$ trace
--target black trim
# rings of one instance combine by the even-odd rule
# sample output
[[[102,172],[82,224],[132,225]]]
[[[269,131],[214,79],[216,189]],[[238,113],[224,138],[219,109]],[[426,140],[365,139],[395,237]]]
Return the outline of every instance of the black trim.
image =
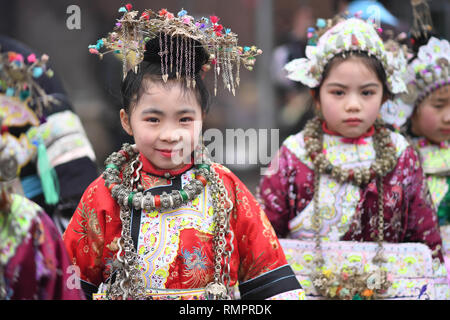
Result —
[[[139,231],[140,233],[141,215],[142,210],[136,210],[132,207],[131,216],[131,222],[130,226],[131,230],[130,231],[133,242],[133,247],[134,245],[135,250],[137,250]]]
[[[253,279],[247,281],[239,285],[240,294],[242,300],[263,300],[281,293],[302,288],[293,271],[289,265],[286,265],[263,274]]]
[[[91,283],[85,281],[80,279],[81,287],[85,295],[87,300],[93,300],[93,294],[97,293],[98,291],[98,287],[97,287]]]

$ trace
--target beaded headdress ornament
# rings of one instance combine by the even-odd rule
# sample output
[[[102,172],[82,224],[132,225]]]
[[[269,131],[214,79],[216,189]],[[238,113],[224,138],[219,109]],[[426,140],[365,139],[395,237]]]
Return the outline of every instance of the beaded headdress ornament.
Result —
[[[45,54],[38,58],[34,53],[27,56],[26,58],[22,55],[12,51],[0,53],[0,115],[1,135],[0,150],[1,148],[0,165],[0,180],[5,181],[12,180],[17,176],[20,169],[30,161],[31,157],[35,154],[36,148],[24,133],[18,138],[8,132],[10,127],[34,126],[38,126],[45,121],[43,112],[45,108],[50,107],[51,103],[58,103],[58,100],[51,96],[46,94],[39,84],[37,80],[44,76],[53,77],[53,71],[46,66],[49,57]],[[31,109],[29,105],[34,106]]]
[[[99,39],[96,44],[89,46],[89,51],[102,57],[105,53],[113,52],[121,55],[123,62],[123,77],[132,69],[136,72],[138,64],[144,59],[145,45],[150,40],[159,38],[162,80],[167,81],[169,72],[175,71],[178,79],[184,75],[188,88],[191,84],[195,88],[195,48],[199,43],[209,56],[209,62],[201,68],[206,71],[212,67],[214,69],[215,81],[214,93],[217,94],[217,77],[222,76],[225,88],[235,94],[235,89],[240,83],[240,69],[241,63],[247,70],[252,70],[255,63],[255,57],[263,52],[254,46],[248,47],[239,47],[237,35],[218,23],[220,19],[216,15],[196,20],[183,9],[175,15],[164,8],[157,12],[147,9],[139,15],[138,11],[132,11],[131,3],[119,9],[124,15],[117,20],[114,30],[108,34],[106,38]],[[176,56],[172,52],[176,46]],[[101,52],[105,47],[106,51]]]
[[[450,84],[450,45],[448,41],[444,39],[439,39],[433,36],[433,25],[427,0],[411,0],[414,18],[410,32],[412,48],[416,55],[409,63],[406,71],[404,75],[404,79],[407,85],[408,92],[397,97],[392,101],[387,101],[382,107],[380,112],[384,121],[393,125],[398,128],[402,127],[407,121],[412,114],[415,108],[429,95],[434,91],[446,85]]]
[[[50,78],[53,77],[53,70],[47,68],[46,64],[49,58],[45,53],[38,59],[34,53],[25,58],[20,54],[15,52],[9,51],[0,54],[0,94],[17,99],[25,104],[32,103],[35,105],[35,113],[40,117],[42,116],[44,107],[48,107],[51,103],[55,103],[58,101],[51,96],[46,94],[37,81],[40,78],[44,75]]]
[[[385,121],[399,127],[405,124],[407,120],[411,115],[415,107],[421,103],[429,94],[441,87],[450,84],[450,43],[446,40],[440,40],[432,36],[426,45],[420,47],[416,58],[408,64],[407,71],[404,75],[408,90],[408,94],[403,94],[382,107],[382,116]]]
[[[391,92],[395,94],[406,91],[406,86],[401,76],[405,69],[406,65],[406,59],[401,51],[393,52],[386,50],[383,42],[376,30],[376,26],[371,24],[356,17],[347,19],[338,17],[333,20],[318,19],[316,28],[308,28],[308,36],[309,40],[306,49],[306,58],[296,59],[286,64],[285,68],[288,73],[287,77],[292,80],[300,82],[311,88],[315,88],[319,86],[322,80],[322,74],[328,62],[336,55],[354,51],[364,52],[371,56],[376,57],[382,64],[385,70],[387,78],[387,84]]]

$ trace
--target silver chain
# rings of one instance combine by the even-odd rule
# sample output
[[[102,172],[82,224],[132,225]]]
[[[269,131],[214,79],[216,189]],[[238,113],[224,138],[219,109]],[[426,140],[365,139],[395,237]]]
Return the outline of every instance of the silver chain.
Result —
[[[213,203],[215,214],[215,229],[213,238],[214,260],[214,280],[206,286],[205,293],[209,299],[230,299],[230,292],[229,288],[230,280],[230,260],[234,247],[232,243],[234,239],[234,235],[229,226],[229,214],[233,208],[233,204],[229,198],[225,187],[222,180],[218,174],[211,166],[209,177],[212,193]],[[143,280],[139,270],[139,258],[134,246],[130,231],[131,217],[131,211],[129,207],[119,201],[120,211],[120,217],[122,224],[121,238],[118,243],[119,249],[117,255],[117,259],[113,264],[111,275],[115,272],[116,276],[115,281],[113,281],[111,276],[109,282],[105,285],[107,299],[150,299],[146,296]],[[136,153],[133,158],[128,162],[132,165],[125,165],[123,176],[124,186],[127,190],[132,191],[134,183],[139,182],[142,164],[138,159],[138,153]],[[205,147],[201,151],[203,158],[202,160],[208,164],[211,165],[209,158],[204,157],[207,151]],[[231,233],[230,250],[226,250],[227,241],[225,237]],[[140,163],[136,169],[134,168],[136,163]],[[222,269],[222,262],[225,263]]]

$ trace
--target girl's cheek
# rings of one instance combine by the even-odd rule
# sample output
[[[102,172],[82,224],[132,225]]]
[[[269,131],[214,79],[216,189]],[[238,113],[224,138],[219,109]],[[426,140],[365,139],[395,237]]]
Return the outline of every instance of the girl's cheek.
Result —
[[[423,110],[423,112],[419,113],[420,121],[425,128],[431,129],[436,127],[437,123],[438,117],[437,113],[433,111],[430,107],[425,107]]]

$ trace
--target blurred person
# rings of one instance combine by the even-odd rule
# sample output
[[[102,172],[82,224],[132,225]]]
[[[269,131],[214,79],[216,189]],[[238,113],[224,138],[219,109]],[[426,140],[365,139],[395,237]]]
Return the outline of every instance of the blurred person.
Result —
[[[411,55],[404,78],[408,86],[408,93],[383,106],[382,113],[386,121],[402,131],[416,149],[420,156],[426,179],[438,217],[445,255],[444,257],[450,280],[450,147],[450,44],[448,40],[439,38],[435,33],[427,2],[415,0],[413,8],[414,18],[410,34],[412,49]]]
[[[27,157],[21,165],[20,182],[17,186],[19,192],[42,207],[54,221],[61,234],[65,229],[86,187],[96,178],[98,174],[94,151],[83,127],[81,120],[76,113],[68,96],[58,76],[55,74],[51,77],[40,77],[35,80],[47,95],[54,98],[51,103],[51,108],[45,108],[39,119],[33,123],[19,124],[9,130],[10,134],[19,139],[24,134],[30,142],[26,149]],[[37,52],[15,39],[0,35],[0,52],[6,52],[13,51],[24,58],[38,54]],[[30,101],[29,106],[32,111],[36,111],[37,105],[35,101]],[[40,173],[39,164],[45,166],[44,170]]]
[[[30,160],[33,149],[29,140],[23,132],[17,139],[13,133],[17,127],[37,125],[44,107],[48,107],[52,98],[46,95],[35,79],[48,76],[45,63],[47,56],[39,58],[33,53],[25,56],[13,51],[3,51],[0,56],[0,117],[1,133],[0,148],[0,299],[12,300],[35,299],[39,300],[68,299],[84,299],[76,270],[72,269],[61,235],[54,223],[38,204],[17,193],[18,176],[25,163]],[[36,112],[28,105],[33,101],[37,103]]]

